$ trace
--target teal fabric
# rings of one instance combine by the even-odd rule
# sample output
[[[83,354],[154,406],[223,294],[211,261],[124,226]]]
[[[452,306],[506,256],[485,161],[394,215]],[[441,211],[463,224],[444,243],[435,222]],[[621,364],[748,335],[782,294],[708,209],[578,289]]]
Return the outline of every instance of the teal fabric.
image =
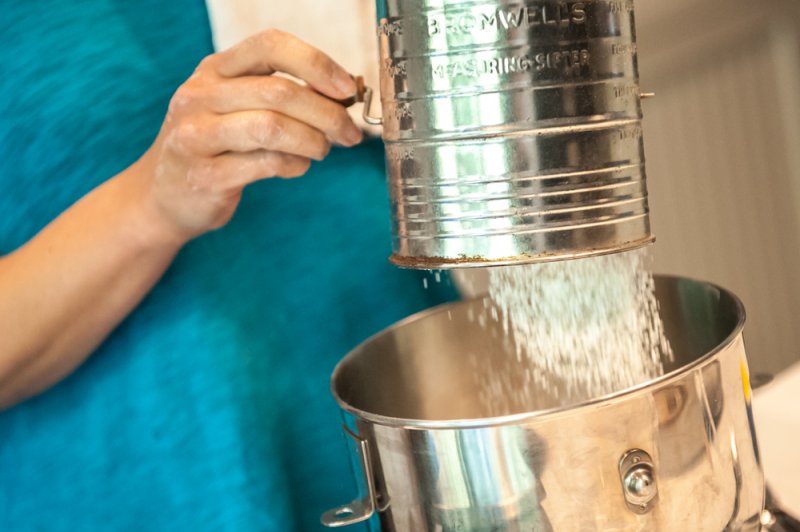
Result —
[[[191,243],[144,303],[76,373],[50,391],[0,415],[0,531],[188,530],[265,531],[317,530],[321,511],[348,501],[355,495],[337,408],[329,393],[329,376],[336,362],[363,339],[401,318],[453,296],[446,288],[425,291],[419,274],[396,269],[385,262],[391,247],[381,144],[374,141],[353,150],[337,150],[305,178],[293,181],[270,180],[249,188],[231,225]],[[73,0],[6,1],[0,16],[3,44],[0,83],[0,253],[10,253],[86,192],[132,163],[154,138],[172,93],[204,55],[212,52],[206,8],[201,0]]]

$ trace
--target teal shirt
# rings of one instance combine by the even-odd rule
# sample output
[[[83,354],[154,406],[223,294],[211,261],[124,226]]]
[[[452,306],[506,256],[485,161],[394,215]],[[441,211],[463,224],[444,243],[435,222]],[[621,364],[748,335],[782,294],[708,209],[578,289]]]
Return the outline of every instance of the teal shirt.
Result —
[[[398,320],[452,296],[445,285],[425,291],[418,273],[398,270],[386,262],[390,251],[389,215],[381,143],[373,141],[352,150],[336,150],[302,180],[269,180],[249,187],[231,224],[188,245],[152,293],[80,370],[46,393],[0,415],[0,531],[186,530],[279,531],[320,529],[319,514],[356,496],[337,407],[329,393],[329,377],[336,362],[363,339]],[[86,192],[132,163],[154,139],[172,94],[203,56],[212,52],[207,14],[202,0],[86,0],[78,2],[7,2],[0,15],[3,44],[0,84],[0,254],[10,253]]]

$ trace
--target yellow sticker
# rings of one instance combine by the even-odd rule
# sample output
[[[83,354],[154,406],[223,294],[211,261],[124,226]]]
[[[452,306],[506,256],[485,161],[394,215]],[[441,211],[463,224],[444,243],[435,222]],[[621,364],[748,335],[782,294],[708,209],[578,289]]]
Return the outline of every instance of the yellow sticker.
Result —
[[[750,381],[749,372],[746,360],[742,359],[740,362],[740,367],[743,387],[745,398],[748,403],[751,401],[751,386]]]

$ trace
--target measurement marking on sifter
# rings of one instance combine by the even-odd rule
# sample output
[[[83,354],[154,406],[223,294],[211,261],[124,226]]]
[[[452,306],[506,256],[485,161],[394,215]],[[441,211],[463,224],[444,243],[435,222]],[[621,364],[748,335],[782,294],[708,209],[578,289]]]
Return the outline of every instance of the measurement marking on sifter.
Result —
[[[614,97],[617,98],[640,97],[640,88],[638,84],[629,84],[627,85],[621,85],[614,87]]]
[[[413,118],[413,112],[409,103],[405,102],[397,102],[395,109],[395,116],[396,120],[409,119]]]
[[[386,58],[383,63],[382,70],[385,75],[394,78],[402,76],[404,77],[407,76],[407,60],[395,60],[390,58]]]
[[[395,20],[391,21],[385,20],[378,26],[377,35],[380,36],[384,36],[403,35],[403,20]]]
[[[409,148],[403,149],[386,149],[386,157],[389,162],[398,162],[409,161],[414,160],[414,150]]]
[[[612,55],[626,55],[633,56],[637,55],[638,47],[636,43],[626,43],[622,44],[611,44]]]
[[[614,1],[608,2],[610,12],[615,14],[626,13],[634,13],[634,4],[633,0],[626,0],[624,1]]]
[[[622,140],[637,139],[641,139],[643,135],[643,129],[641,124],[635,124],[619,129],[619,139]]]

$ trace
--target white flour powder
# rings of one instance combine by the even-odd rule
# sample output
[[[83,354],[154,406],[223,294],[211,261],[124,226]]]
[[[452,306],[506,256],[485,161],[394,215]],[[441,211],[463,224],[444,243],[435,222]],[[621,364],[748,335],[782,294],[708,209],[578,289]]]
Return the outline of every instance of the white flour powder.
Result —
[[[480,394],[482,402],[492,402],[490,410],[495,413],[517,408],[521,404],[536,408],[536,396],[547,393],[566,404],[615,392],[647,381],[662,373],[662,355],[671,359],[671,353],[658,312],[653,278],[646,266],[646,251],[640,250],[606,256],[545,264],[492,268],[489,273],[489,302],[485,315],[479,321],[500,320],[516,355],[516,360],[510,360],[486,373]]]

